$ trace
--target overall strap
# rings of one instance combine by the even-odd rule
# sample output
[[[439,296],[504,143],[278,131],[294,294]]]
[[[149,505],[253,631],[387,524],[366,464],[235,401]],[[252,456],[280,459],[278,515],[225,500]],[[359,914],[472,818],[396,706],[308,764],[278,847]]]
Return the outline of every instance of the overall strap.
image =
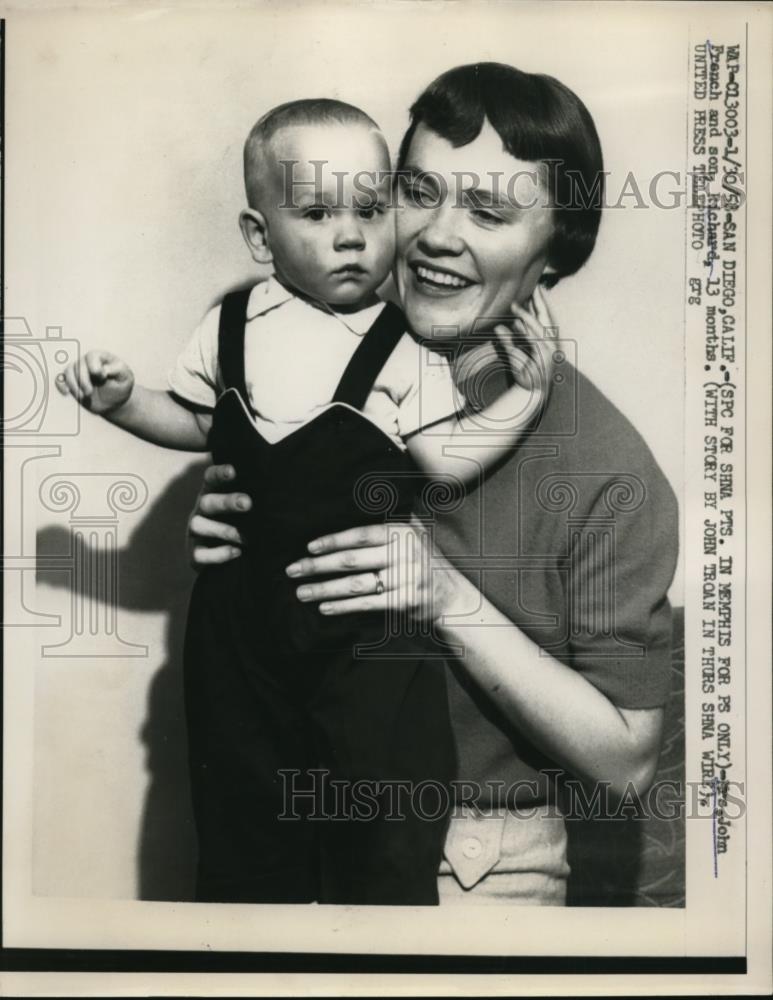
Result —
[[[391,303],[387,303],[375,321],[363,337],[351,358],[341,378],[333,398],[333,402],[345,403],[358,410],[362,409],[380,372],[406,330],[405,319],[401,310]]]
[[[223,298],[220,314],[218,340],[218,363],[221,377],[225,389],[236,388],[247,405],[249,400],[245,379],[245,329],[247,318],[247,306],[252,288],[230,292]]]

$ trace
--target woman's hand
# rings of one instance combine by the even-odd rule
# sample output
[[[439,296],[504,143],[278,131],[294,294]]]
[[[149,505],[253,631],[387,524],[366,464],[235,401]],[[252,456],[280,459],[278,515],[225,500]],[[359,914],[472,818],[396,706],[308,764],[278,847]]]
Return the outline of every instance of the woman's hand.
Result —
[[[299,599],[305,602],[320,602],[320,612],[329,615],[385,610],[405,612],[413,619],[428,622],[452,613],[462,603],[464,591],[471,586],[461,574],[453,568],[434,545],[427,529],[415,518],[408,524],[382,524],[350,529],[316,539],[308,544],[310,555],[287,567],[287,575],[300,581],[321,574],[351,571],[349,575],[326,581],[301,583],[296,592]]]
[[[225,563],[241,555],[242,536],[237,528],[219,518],[245,512],[251,508],[252,502],[248,495],[238,492],[227,492],[235,477],[235,471],[231,465],[211,465],[205,470],[203,484],[188,522],[187,536],[190,562],[196,568],[208,565]]]
[[[514,319],[512,328],[504,324],[497,325],[494,330],[510,365],[517,383],[526,389],[539,392],[542,397],[547,397],[553,366],[553,355],[556,347],[555,338],[547,331],[555,331],[556,327],[541,289],[537,285],[525,309],[515,300],[511,305]]]

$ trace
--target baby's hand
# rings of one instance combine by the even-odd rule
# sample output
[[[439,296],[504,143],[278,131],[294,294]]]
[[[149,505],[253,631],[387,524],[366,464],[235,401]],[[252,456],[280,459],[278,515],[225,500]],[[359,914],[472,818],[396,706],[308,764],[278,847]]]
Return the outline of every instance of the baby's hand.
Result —
[[[56,378],[56,386],[63,395],[70,394],[83,406],[97,414],[106,414],[123,405],[131,395],[134,384],[134,377],[132,371],[120,358],[106,351],[94,350],[86,353],[85,357],[67,367]]]
[[[551,378],[555,345],[547,333],[548,329],[555,329],[554,324],[541,290],[537,288],[528,304],[529,308],[524,308],[514,301],[511,306],[514,317],[513,329],[501,323],[495,327],[495,332],[508,359],[517,384],[543,399],[547,396]]]

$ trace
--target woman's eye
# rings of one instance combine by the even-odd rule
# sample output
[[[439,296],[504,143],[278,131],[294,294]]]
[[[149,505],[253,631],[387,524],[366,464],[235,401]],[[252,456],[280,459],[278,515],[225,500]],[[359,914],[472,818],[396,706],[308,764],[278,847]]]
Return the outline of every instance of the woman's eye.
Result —
[[[414,204],[424,207],[433,201],[431,193],[420,185],[420,184],[405,180],[402,181],[402,191],[406,200]]]
[[[504,221],[501,217],[490,211],[478,208],[479,209],[473,209],[473,215],[482,222],[494,224],[500,224]]]
[[[377,216],[383,214],[384,210],[382,206],[378,205],[374,205],[370,206],[364,206],[358,209],[358,213],[361,218],[365,220],[372,220]]]
[[[316,222],[323,221],[327,215],[327,209],[320,207],[314,207],[307,210],[304,214],[304,218],[308,219],[311,221]]]

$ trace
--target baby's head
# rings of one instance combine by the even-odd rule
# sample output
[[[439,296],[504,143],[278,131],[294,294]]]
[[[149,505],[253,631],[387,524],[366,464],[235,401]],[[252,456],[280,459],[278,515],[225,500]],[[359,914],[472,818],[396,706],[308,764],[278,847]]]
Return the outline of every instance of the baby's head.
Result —
[[[244,171],[248,206],[239,217],[243,234],[255,262],[273,265],[278,278],[307,296],[335,307],[355,307],[366,303],[389,273],[394,256],[394,226],[390,204],[390,165],[388,147],[376,123],[362,111],[350,105],[331,99],[308,99],[283,104],[264,115],[251,130],[244,147]]]

